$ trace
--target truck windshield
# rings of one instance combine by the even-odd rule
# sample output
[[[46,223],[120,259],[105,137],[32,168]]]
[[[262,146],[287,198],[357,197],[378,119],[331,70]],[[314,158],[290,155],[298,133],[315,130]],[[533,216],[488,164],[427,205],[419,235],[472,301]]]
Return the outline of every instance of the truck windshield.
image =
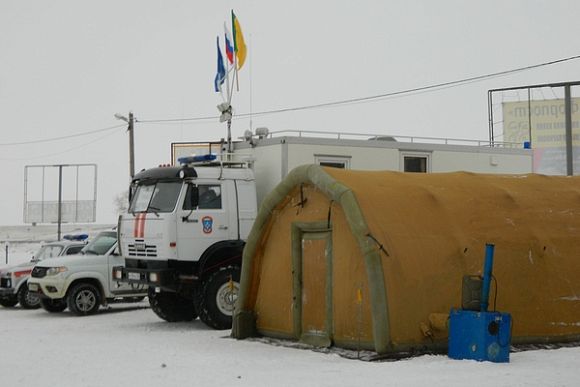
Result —
[[[136,190],[128,212],[151,212],[155,213],[164,212],[172,212],[174,209],[177,202],[182,185],[181,181],[175,182],[158,182],[151,184],[144,184],[137,186]]]
[[[82,249],[81,253],[89,255],[102,255],[106,254],[117,241],[117,234],[114,232],[102,232],[94,239],[90,242]]]

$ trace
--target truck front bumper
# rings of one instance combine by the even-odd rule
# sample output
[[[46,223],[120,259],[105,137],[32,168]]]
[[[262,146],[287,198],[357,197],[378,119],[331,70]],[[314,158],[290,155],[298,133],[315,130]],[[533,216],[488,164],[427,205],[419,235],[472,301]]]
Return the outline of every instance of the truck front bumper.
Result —
[[[173,269],[146,269],[128,268],[120,266],[113,269],[113,278],[118,281],[137,285],[141,285],[158,288],[168,291],[177,291],[176,281],[177,275],[176,271]]]

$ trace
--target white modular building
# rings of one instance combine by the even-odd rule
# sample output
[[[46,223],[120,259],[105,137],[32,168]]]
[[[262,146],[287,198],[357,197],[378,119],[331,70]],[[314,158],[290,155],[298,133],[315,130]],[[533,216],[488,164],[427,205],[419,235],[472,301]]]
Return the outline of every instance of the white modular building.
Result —
[[[269,192],[295,167],[305,164],[316,164],[354,170],[385,170],[426,173],[463,171],[479,173],[508,174],[521,174],[533,172],[533,155],[531,149],[524,149],[523,144],[490,142],[489,141],[425,137],[390,136],[304,131],[286,131],[269,133],[257,130],[259,136],[248,132],[242,141],[237,141],[232,144],[232,152],[236,160],[247,161],[255,171],[258,199],[258,203]],[[227,144],[216,142],[211,143],[172,143],[172,160],[175,165],[179,157],[193,154],[212,153],[222,153],[227,150]]]

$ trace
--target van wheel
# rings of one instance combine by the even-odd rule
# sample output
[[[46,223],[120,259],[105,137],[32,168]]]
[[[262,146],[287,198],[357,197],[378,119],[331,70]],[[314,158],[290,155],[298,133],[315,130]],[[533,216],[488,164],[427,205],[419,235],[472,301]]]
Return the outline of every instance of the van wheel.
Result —
[[[98,311],[100,304],[100,292],[94,285],[87,283],[77,283],[69,292],[67,298],[67,305],[72,313],[78,316],[90,315],[95,313]]]
[[[57,313],[62,312],[67,308],[67,304],[66,303],[63,299],[59,299],[41,298],[40,300],[40,304],[42,308],[48,312],[53,313]]]
[[[239,294],[240,286],[240,271],[239,267],[227,267],[211,274],[203,284],[201,293],[198,298],[197,303],[197,310],[201,320],[207,325],[215,329],[221,330],[230,329],[232,326],[232,319],[234,312],[235,304]]]
[[[153,288],[149,288],[148,297],[151,308],[158,317],[168,322],[193,321],[197,316],[192,300],[187,299],[173,292],[164,292],[156,293]]]
[[[0,298],[0,305],[1,305],[8,308],[13,307],[18,303],[18,299],[15,297],[10,297],[8,298]]]
[[[40,299],[38,295],[33,293],[29,292],[27,283],[24,283],[20,288],[17,295],[18,301],[23,309],[36,309],[40,308]]]

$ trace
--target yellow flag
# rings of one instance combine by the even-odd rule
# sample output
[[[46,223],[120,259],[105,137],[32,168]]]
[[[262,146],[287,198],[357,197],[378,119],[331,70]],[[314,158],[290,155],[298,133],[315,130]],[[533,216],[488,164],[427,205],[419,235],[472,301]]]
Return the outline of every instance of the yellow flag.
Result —
[[[232,25],[234,45],[234,50],[236,55],[237,61],[237,68],[241,69],[245,61],[247,53],[247,49],[244,40],[240,24],[232,9]]]

